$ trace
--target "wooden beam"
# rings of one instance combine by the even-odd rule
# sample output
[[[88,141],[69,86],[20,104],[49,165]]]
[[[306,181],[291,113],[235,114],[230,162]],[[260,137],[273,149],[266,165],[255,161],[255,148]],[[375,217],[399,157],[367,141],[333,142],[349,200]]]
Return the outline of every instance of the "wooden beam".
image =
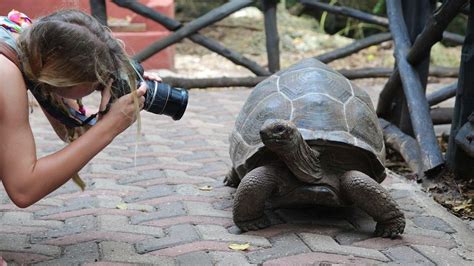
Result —
[[[163,81],[175,87],[179,87],[188,89],[195,88],[202,89],[216,87],[253,87],[266,78],[268,76],[260,76],[256,77],[231,77],[209,78],[192,78],[170,77],[163,77]],[[390,76],[393,71],[393,68],[362,68],[358,69],[342,69],[336,70],[347,78],[352,80],[355,79],[370,78],[383,77],[385,78]],[[448,77],[453,75],[454,71],[447,71],[443,69],[438,71],[433,71],[432,74],[438,77]]]
[[[391,33],[387,32],[388,33],[381,33],[372,35],[363,39],[357,40],[352,43],[348,45],[331,51],[314,57],[324,63],[328,63],[333,61],[337,59],[343,58],[358,52],[359,51],[368,47],[379,44],[392,39]]]
[[[189,39],[195,43],[199,44],[208,49],[220,55],[238,65],[240,65],[248,69],[255,74],[261,76],[266,76],[270,74],[270,72],[251,60],[239,53],[225,47],[218,42],[210,38],[204,36],[198,33],[195,33],[189,36]],[[142,4],[137,1],[121,0],[113,0],[112,2],[121,7],[129,9],[138,14],[146,18],[148,18],[162,25],[171,31],[175,31],[183,26],[181,23],[158,12],[149,7]]]
[[[469,13],[465,43],[463,46],[461,56],[460,75],[458,82],[453,118],[448,146],[447,157],[448,166],[452,169],[457,177],[474,180],[474,157],[471,157],[461,145],[465,142],[470,148],[474,143],[465,139],[470,136],[462,136],[465,132],[461,132],[462,128],[474,122],[474,77],[473,73],[474,69],[474,60],[472,60],[472,54],[474,54],[474,6],[471,2]],[[459,138],[459,145],[456,141],[456,138]]]
[[[457,82],[454,82],[428,95],[427,96],[427,100],[430,106],[432,106],[444,101],[455,96],[457,87]]]
[[[416,139],[420,147],[424,173],[428,176],[432,176],[438,174],[440,170],[444,167],[444,160],[436,139],[430,114],[429,106],[423,91],[423,87],[419,78],[414,68],[407,62],[407,55],[411,45],[410,40],[406,26],[402,19],[402,6],[400,0],[392,0],[386,2],[387,6],[387,11],[390,22],[390,27],[395,45],[395,56],[400,74],[404,93],[406,98],[408,109]]]
[[[139,62],[142,62],[156,53],[164,49],[169,46],[178,42],[185,38],[190,36],[198,31],[203,28],[207,26],[223,19],[229,15],[239,10],[252,4],[254,2],[251,0],[240,0],[238,1],[231,1],[219,7],[214,9],[202,16],[196,19],[175,31],[174,33],[167,37],[153,43],[137,54],[133,58]]]
[[[107,21],[106,4],[105,0],[89,0],[89,4],[91,9],[91,15],[99,21],[102,25],[107,26]]]
[[[276,13],[278,0],[262,0],[262,3],[264,15],[264,20],[266,41],[266,45],[268,64],[269,72],[274,73],[280,69],[280,60],[279,41],[279,37],[277,25],[277,20]]]
[[[346,16],[357,19],[364,22],[381,26],[388,27],[389,25],[389,21],[387,18],[368,13],[355,9],[347,7],[339,6],[335,6],[324,3],[317,0],[299,0],[300,3],[305,5],[311,7],[323,10],[332,13]],[[463,37],[460,35],[448,32],[443,32],[443,37],[445,40],[459,45],[463,43]]]

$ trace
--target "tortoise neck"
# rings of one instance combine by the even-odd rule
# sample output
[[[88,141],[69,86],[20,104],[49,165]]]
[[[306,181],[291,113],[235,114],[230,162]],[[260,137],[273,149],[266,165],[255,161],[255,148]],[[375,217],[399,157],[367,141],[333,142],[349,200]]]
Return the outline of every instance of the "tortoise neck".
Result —
[[[302,137],[303,136],[299,135],[294,147],[290,149],[284,149],[277,151],[278,156],[282,159],[295,176],[301,181],[308,183],[314,183],[322,178],[321,166],[319,158],[320,154],[319,152],[311,148]]]

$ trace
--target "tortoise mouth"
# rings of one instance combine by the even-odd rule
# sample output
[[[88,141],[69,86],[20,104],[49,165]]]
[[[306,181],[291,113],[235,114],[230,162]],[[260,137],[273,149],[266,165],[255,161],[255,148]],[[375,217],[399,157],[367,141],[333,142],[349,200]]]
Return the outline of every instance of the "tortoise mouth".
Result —
[[[262,140],[265,145],[278,146],[285,146],[289,144],[291,144],[291,140],[287,139],[283,139],[275,137],[273,138],[269,137],[271,138],[262,139]]]

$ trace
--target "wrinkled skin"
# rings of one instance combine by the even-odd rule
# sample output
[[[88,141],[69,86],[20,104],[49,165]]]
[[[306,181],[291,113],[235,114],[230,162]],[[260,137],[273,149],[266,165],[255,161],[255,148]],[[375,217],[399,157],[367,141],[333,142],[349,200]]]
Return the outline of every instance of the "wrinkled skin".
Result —
[[[226,176],[225,183],[231,186],[238,186],[234,201],[233,214],[234,221],[239,228],[244,231],[261,229],[270,225],[269,221],[264,214],[265,202],[272,202],[276,205],[295,205],[308,204],[334,206],[354,205],[365,211],[377,222],[375,235],[392,238],[403,233],[405,226],[405,218],[399,207],[386,190],[370,176],[360,171],[341,169],[333,169],[332,165],[324,163],[324,152],[307,144],[294,124],[285,120],[268,120],[262,127],[260,134],[262,141],[268,149],[276,154],[281,160],[260,166],[250,171],[240,180],[234,169]]]

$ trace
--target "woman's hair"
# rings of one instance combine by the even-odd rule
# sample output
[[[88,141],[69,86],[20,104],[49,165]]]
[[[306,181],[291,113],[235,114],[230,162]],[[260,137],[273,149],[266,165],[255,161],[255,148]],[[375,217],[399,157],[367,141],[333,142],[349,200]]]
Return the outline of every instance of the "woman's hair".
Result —
[[[85,83],[98,82],[105,86],[110,78],[126,75],[132,88],[136,88],[133,70],[128,57],[121,43],[113,37],[109,29],[100,24],[96,19],[79,10],[61,10],[41,18],[32,24],[28,29],[24,30],[18,39],[20,58],[22,62],[23,70],[26,77],[35,82],[47,85],[47,87],[68,87]]]

